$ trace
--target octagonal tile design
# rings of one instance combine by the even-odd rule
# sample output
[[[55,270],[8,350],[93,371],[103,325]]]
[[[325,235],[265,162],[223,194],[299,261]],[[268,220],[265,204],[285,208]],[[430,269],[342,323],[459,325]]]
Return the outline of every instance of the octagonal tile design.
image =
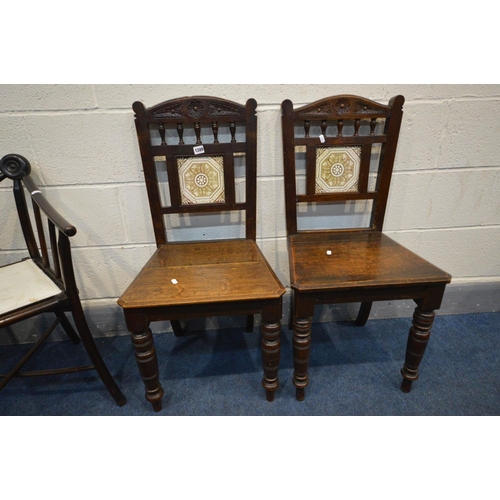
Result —
[[[200,156],[198,157],[182,157],[177,159],[182,204],[200,204],[225,203],[223,163],[223,156]]]
[[[322,193],[328,193],[357,191],[359,178],[360,168],[361,146],[347,146],[345,147],[320,147],[316,149],[316,168],[315,191],[317,194]]]

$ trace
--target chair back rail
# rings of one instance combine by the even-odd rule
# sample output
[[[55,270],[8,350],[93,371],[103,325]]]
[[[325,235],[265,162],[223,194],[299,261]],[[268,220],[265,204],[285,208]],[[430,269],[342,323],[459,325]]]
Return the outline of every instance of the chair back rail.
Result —
[[[292,101],[286,99],[282,104],[282,123],[287,230],[288,234],[297,234],[297,203],[345,202],[352,200],[373,200],[369,230],[382,231],[402,115],[404,97],[399,95],[390,100],[387,106],[359,96],[349,95],[339,95],[320,100],[308,105],[294,109]],[[305,193],[297,193],[296,151],[305,149]],[[370,168],[373,160],[374,145],[380,145],[380,154],[378,159],[376,184],[374,190],[369,187]],[[320,133],[312,134],[313,129]],[[383,132],[379,131],[383,123]]]
[[[135,121],[156,242],[158,246],[167,242],[167,237],[164,216],[171,214],[210,213],[229,211],[245,211],[245,238],[256,239],[256,101],[250,98],[244,106],[224,99],[205,96],[195,96],[169,100],[148,108],[140,102],[134,102]],[[235,179],[235,159],[237,155],[245,155],[245,201],[237,201]],[[164,158],[168,181],[169,205],[162,203],[156,162],[157,158]]]
[[[76,228],[65,219],[59,213],[47,200],[28,173],[13,179],[13,191],[20,224],[30,258],[36,262],[51,278],[55,280],[67,291],[76,291],[76,283],[71,258],[71,250],[69,238],[76,234]],[[31,216],[27,203],[25,189],[30,197],[33,211]],[[33,230],[33,218],[37,233]],[[48,246],[46,232],[48,232]]]

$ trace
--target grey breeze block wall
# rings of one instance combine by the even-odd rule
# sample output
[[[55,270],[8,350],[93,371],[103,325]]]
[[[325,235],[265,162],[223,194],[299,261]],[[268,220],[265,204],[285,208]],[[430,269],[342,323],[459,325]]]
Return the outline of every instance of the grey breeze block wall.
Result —
[[[4,85],[0,86],[0,155],[18,153],[27,157],[32,164],[34,177],[49,200],[79,231],[72,241],[77,278],[84,307],[96,335],[111,335],[126,332],[121,309],[116,304],[116,300],[150,256],[155,248],[131,106],[137,99],[149,106],[168,99],[191,95],[219,96],[242,103],[251,97],[256,98],[259,129],[257,242],[284,284],[289,285],[284,213],[284,189],[282,175],[280,104],[287,97],[299,106],[324,97],[343,93],[356,94],[385,103],[394,95],[401,94],[406,98],[402,128],[384,229],[385,233],[453,275],[453,281],[447,290],[440,314],[500,310],[500,140],[500,85],[301,85],[297,84],[241,85],[175,84],[171,85]],[[0,184],[1,231],[0,236],[0,266],[25,256],[24,245],[15,215],[10,180]],[[410,301],[375,303],[370,317],[411,316],[414,306]],[[317,307],[315,321],[354,317],[358,305]],[[208,223],[217,238],[229,235],[212,219],[192,218],[185,224],[192,234],[199,237],[201,224]],[[238,317],[220,320],[209,319],[206,327],[238,324]],[[28,322],[9,335],[19,334],[30,340],[33,325]],[[284,299],[283,323],[287,322],[289,294]],[[168,330],[169,324],[154,325],[153,331]]]

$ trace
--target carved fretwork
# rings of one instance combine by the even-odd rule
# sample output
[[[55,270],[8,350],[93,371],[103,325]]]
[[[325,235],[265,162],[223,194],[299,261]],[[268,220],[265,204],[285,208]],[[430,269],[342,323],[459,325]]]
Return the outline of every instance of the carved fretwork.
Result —
[[[238,117],[242,114],[239,109],[230,105],[217,102],[211,100],[208,104],[208,116],[215,117]]]
[[[177,118],[185,116],[182,109],[182,104],[173,104],[159,109],[153,113],[153,118]]]
[[[377,109],[376,107],[372,106],[368,106],[366,102],[360,101],[355,101],[354,104],[354,112],[360,114],[369,114],[371,115],[376,114],[385,115],[386,111],[383,109]]]
[[[225,118],[232,121],[243,122],[246,120],[246,108],[234,102],[215,98],[205,98],[202,96],[192,96],[163,102],[154,107],[148,109],[148,119],[155,121],[157,120],[174,121],[178,119],[187,119],[187,122],[193,121],[210,122]]]
[[[188,104],[187,108],[189,115],[195,118],[198,118],[202,116],[205,110],[203,102],[199,100],[193,100]]]
[[[344,99],[340,99],[335,102],[334,107],[335,110],[338,115],[342,115],[348,113],[351,107],[351,103],[349,99],[343,98]]]
[[[327,115],[331,114],[332,110],[331,109],[331,105],[328,103],[312,108],[306,109],[298,113],[299,118],[300,117],[305,116],[313,116],[317,115],[318,116]]]
[[[354,118],[358,115],[366,115],[367,117],[375,115],[382,117],[387,116],[389,109],[388,107],[369,100],[364,100],[351,96],[340,96],[338,97],[321,101],[297,110],[296,114],[296,118],[305,120],[312,119],[323,119],[332,118],[336,116],[344,118]]]

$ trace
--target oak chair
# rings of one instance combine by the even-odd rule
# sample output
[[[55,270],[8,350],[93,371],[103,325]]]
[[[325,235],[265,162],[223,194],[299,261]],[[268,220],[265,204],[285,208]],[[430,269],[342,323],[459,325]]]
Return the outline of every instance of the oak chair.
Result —
[[[135,120],[157,250],[119,299],[134,346],[138,367],[146,388],[146,400],[152,404],[154,411],[161,411],[164,392],[159,380],[158,365],[150,325],[152,321],[169,320],[175,335],[180,336],[187,332],[180,322],[191,318],[218,316],[242,315],[247,317],[247,331],[253,331],[253,314],[261,313],[262,357],[264,375],[262,383],[268,401],[273,401],[275,392],[279,385],[278,378],[283,287],[256,244],[256,206],[257,132],[256,101],[250,98],[245,106],[216,97],[195,96],[169,100],[148,108],[140,102],[134,102]],[[245,233],[233,238],[215,239],[208,235],[200,235],[193,241],[184,236],[168,236],[172,241],[167,241],[167,232],[186,217],[199,217],[202,213],[223,218],[220,213],[237,215],[244,219]]]
[[[0,161],[0,182],[7,178],[13,180],[13,191],[17,212],[27,249],[27,257],[18,262],[0,267],[0,329],[43,313],[53,313],[57,318],[20,361],[6,374],[0,375],[0,391],[15,377],[63,374],[95,369],[108,391],[119,406],[124,406],[126,400],[107,368],[97,348],[86,320],[80,300],[75,278],[69,238],[76,234],[76,228],[67,222],[50,204],[30,176],[31,169],[30,162],[20,155],[11,154],[3,157]],[[76,345],[81,341],[92,363],[91,365],[52,369],[26,371],[21,369],[59,324]],[[25,192],[26,187],[32,203],[32,212],[28,209]],[[70,312],[73,317],[77,331],[73,328],[65,313]],[[33,228],[33,219],[35,223],[36,233]]]
[[[413,383],[418,377],[418,370],[428,341],[436,310],[440,307],[446,284],[451,281],[451,276],[388,237],[382,231],[396,150],[403,112],[404,97],[399,95],[385,105],[355,95],[337,95],[295,109],[290,99],[282,102],[282,116],[286,217],[291,285],[293,295],[292,306],[294,373],[293,378],[297,400],[303,400],[308,382],[308,366],[311,344],[312,319],[316,304],[360,302],[361,306],[356,320],[357,325],[364,326],[369,316],[373,301],[413,299],[417,305],[409,334],[402,374],[402,391],[409,392]],[[363,203],[370,216],[364,227],[319,228],[305,215],[324,210],[325,205],[334,209],[341,204],[345,211],[352,211],[352,205]]]

